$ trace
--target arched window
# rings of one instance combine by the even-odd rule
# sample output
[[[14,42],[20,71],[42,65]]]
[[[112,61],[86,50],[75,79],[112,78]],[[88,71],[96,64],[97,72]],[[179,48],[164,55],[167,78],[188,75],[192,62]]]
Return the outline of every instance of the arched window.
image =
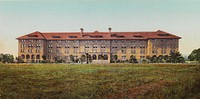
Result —
[[[95,54],[93,55],[92,56],[93,61],[94,60],[98,59],[97,58]]]
[[[108,55],[106,53],[104,56],[104,60],[108,60]]]
[[[38,55],[37,54],[36,59],[40,59],[40,55]]]
[[[101,60],[102,56],[100,53],[98,56],[98,60]]]
[[[30,59],[30,55],[27,54],[26,57],[26,59]]]
[[[23,60],[25,57],[25,55],[22,54],[21,57]]]
[[[31,55],[31,59],[35,59],[34,55]]]

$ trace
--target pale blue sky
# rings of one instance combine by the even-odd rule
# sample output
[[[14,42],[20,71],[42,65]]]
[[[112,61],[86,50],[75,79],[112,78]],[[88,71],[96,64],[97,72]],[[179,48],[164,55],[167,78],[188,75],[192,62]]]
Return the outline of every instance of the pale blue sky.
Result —
[[[85,31],[108,31],[107,28],[112,26],[112,31],[156,31],[159,29],[164,31],[169,32],[182,37],[180,41],[180,52],[184,54],[189,54],[192,50],[196,48],[200,48],[200,0],[56,0],[18,0],[0,0],[0,53],[8,53],[12,54],[17,55],[17,49],[18,47],[16,38],[23,35],[36,31],[47,32],[79,31],[80,27],[84,28]]]

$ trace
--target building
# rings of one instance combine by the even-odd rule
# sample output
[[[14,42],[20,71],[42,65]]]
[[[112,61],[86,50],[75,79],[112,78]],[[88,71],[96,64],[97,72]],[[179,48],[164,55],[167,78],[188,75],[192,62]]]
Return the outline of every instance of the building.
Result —
[[[130,59],[131,54],[138,60],[148,57],[146,56],[150,56],[157,55],[155,56],[164,55],[168,55],[172,52],[177,52],[179,47],[179,41],[180,37],[174,35],[160,30],[152,32],[112,32],[110,27],[107,32],[101,32],[97,31],[91,32],[85,32],[81,27],[80,32],[56,32],[46,33],[37,31],[17,38],[18,42],[18,55],[26,62],[38,62],[44,59],[44,56],[48,62],[55,62],[55,59],[61,59],[66,62],[70,62],[70,54],[76,59],[87,53],[91,55],[94,63],[98,63],[102,59],[101,56],[104,56],[104,62],[109,63],[113,60],[114,55],[118,57],[118,60],[126,60]]]

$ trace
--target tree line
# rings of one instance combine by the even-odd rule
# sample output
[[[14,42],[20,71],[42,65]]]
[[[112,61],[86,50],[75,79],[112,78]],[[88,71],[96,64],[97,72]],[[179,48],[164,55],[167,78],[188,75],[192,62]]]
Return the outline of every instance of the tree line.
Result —
[[[118,56],[117,55],[113,55],[113,59],[112,63],[122,63],[126,62],[133,63],[183,63],[185,62],[185,58],[182,56],[180,52],[171,52],[170,55],[166,55],[162,56],[164,55],[158,55],[160,56],[153,55],[152,57],[148,56],[147,57],[140,60],[137,60],[132,54],[129,59],[130,60],[118,60]]]
[[[136,63],[140,62],[145,63],[183,63],[185,62],[185,58],[182,56],[180,52],[171,52],[170,55],[158,55],[160,56],[153,55],[152,57],[148,56],[146,58],[139,60],[138,60],[132,55],[131,55],[129,60],[118,60],[118,56],[117,55],[113,55],[112,58],[111,63],[118,63],[123,62]],[[0,62],[5,63],[12,63],[16,62],[21,63],[24,61],[19,57],[14,58],[14,56],[10,54],[5,54],[1,53],[0,56]],[[87,64],[92,62],[92,56],[88,53],[84,54],[80,56],[82,57],[76,58],[72,55],[70,55],[70,61],[74,63],[79,63],[77,62],[81,63],[86,62]],[[188,57],[188,60],[191,61],[196,61],[200,63],[200,48],[196,49],[194,49]],[[54,59],[55,62],[60,63],[64,62],[64,60],[60,59],[59,60],[56,56]],[[42,56],[43,60],[43,63],[47,62],[46,60],[46,56],[44,55]],[[102,54],[101,59],[102,60],[104,60],[104,56]]]

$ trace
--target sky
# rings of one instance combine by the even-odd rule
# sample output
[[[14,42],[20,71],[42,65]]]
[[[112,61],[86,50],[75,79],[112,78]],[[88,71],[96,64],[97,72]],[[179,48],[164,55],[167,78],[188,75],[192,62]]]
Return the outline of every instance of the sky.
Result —
[[[17,56],[18,50],[18,41],[15,39],[18,37],[35,31],[46,32],[75,32],[80,31],[80,28],[84,28],[84,31],[108,31],[108,27],[112,27],[112,31],[126,32],[145,31],[153,31],[162,30],[176,35],[182,37],[180,41],[180,52],[184,55],[189,55],[191,51],[200,47],[200,0],[0,0],[0,53],[8,53]]]

